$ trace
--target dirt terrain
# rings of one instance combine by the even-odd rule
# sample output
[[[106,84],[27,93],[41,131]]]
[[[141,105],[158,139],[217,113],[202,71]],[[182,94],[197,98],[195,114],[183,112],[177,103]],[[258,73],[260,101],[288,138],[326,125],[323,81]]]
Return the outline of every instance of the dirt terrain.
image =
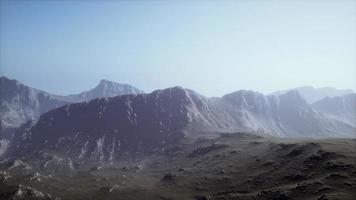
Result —
[[[31,160],[2,161],[0,165],[0,199],[80,199],[131,200],[144,199],[178,200],[189,199],[196,200],[217,199],[256,200],[273,199],[277,200],[292,199],[316,199],[320,200],[333,199],[355,199],[356,193],[356,139],[285,139],[270,137],[265,137],[244,133],[234,134],[223,134],[219,137],[205,138],[186,138],[177,144],[168,146],[160,152],[156,152],[149,155],[135,155],[128,159],[107,166],[89,165],[71,169],[60,169],[44,167]]]

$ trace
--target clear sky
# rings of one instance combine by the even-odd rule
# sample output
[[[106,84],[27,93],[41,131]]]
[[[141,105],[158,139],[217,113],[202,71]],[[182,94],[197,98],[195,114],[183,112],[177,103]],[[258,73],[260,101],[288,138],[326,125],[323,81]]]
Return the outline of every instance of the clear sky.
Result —
[[[89,1],[66,0],[68,1],[1,1],[0,42],[1,74],[21,81],[28,85],[54,93],[61,94],[75,93],[92,88],[103,78],[118,82],[131,84],[147,92],[157,89],[178,85],[195,90],[207,96],[218,96],[240,89],[248,89],[267,93],[277,90],[307,85],[318,87],[327,86],[356,89],[356,0],[293,0],[191,1]]]

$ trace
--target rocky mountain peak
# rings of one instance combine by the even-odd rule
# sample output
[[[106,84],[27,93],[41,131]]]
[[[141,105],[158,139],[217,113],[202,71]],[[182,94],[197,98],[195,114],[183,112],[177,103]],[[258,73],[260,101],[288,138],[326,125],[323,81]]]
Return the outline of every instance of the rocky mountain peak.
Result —
[[[140,94],[144,92],[130,85],[113,82],[106,79],[102,79],[96,87],[92,89],[78,94],[70,95],[66,97],[65,98],[69,101],[74,102],[78,102],[89,101],[96,98],[108,97],[112,97],[120,95],[133,94]]]
[[[110,88],[119,87],[133,87],[127,84],[123,84],[111,81],[106,79],[102,79],[95,88],[112,87]]]
[[[109,84],[116,83],[107,79],[101,79],[99,83],[99,85],[105,84]],[[118,84],[118,83],[117,82],[117,84]]]

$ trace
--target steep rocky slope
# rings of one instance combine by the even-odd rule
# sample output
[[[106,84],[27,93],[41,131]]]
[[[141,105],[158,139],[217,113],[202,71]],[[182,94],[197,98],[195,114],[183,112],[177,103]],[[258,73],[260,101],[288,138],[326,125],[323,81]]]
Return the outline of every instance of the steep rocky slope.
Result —
[[[13,127],[17,127],[28,120],[33,120],[38,118],[43,113],[48,111],[53,108],[62,106],[68,102],[60,100],[54,95],[35,89],[29,87],[23,84],[16,80],[11,80],[5,77],[0,77],[0,101],[1,127],[4,128]]]

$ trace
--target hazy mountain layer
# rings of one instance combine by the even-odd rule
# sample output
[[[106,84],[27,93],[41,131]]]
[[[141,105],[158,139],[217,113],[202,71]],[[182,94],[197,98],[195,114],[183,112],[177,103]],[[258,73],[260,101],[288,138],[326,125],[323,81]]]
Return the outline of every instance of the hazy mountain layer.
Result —
[[[356,127],[356,95],[354,92],[353,94],[343,95],[345,96],[331,97],[333,98],[327,97],[325,98],[312,104],[313,108],[322,113],[323,113],[329,117],[333,118],[340,121],[347,123],[355,127]]]
[[[292,90],[297,90],[304,99],[310,104],[320,100],[326,97],[333,97],[340,96],[352,93],[354,92],[352,90],[342,89],[338,89],[330,87],[316,88],[310,86],[306,86],[304,87],[299,87],[292,89],[287,90],[279,91],[272,93],[272,95],[277,95],[277,96],[288,92]]]
[[[258,131],[267,134],[284,137],[347,137],[354,136],[355,129],[346,124],[324,116],[315,110],[301,97],[297,91],[293,91],[277,96],[273,95],[269,96],[265,96],[259,93],[248,91],[240,91],[223,96],[219,107],[223,107],[224,111],[222,115],[229,118],[228,120],[232,122],[231,124],[237,124],[248,129]]]

